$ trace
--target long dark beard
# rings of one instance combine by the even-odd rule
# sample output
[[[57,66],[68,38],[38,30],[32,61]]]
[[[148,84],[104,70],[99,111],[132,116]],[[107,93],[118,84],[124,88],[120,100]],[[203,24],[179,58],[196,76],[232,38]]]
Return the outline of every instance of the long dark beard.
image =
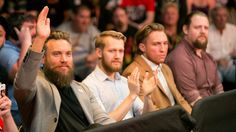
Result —
[[[48,80],[59,88],[67,87],[71,85],[70,84],[74,78],[73,69],[70,69],[68,73],[66,74],[62,74],[59,72],[49,68],[47,65],[44,65],[43,70],[45,75]]]

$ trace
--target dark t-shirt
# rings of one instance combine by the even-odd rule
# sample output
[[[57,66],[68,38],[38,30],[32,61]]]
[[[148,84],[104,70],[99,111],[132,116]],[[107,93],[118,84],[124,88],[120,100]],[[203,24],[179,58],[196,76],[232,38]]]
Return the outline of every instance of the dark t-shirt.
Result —
[[[77,132],[82,131],[89,126],[89,123],[79,102],[76,97],[71,87],[67,87],[63,88],[58,88],[61,98],[61,104],[59,116],[59,120],[57,125],[56,132],[76,131]]]

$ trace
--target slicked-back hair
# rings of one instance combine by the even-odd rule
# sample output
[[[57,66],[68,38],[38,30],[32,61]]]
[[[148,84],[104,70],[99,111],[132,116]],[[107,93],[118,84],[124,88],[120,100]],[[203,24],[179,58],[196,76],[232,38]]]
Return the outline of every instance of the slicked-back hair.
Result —
[[[111,30],[108,31],[104,31],[99,35],[95,38],[95,48],[98,48],[103,49],[105,47],[105,43],[103,38],[106,37],[111,37],[119,40],[123,40],[125,44],[126,40],[126,37],[120,32],[115,31]]]
[[[140,42],[141,43],[145,43],[146,39],[151,32],[156,31],[161,31],[165,32],[164,26],[162,24],[156,23],[151,23],[153,24],[149,24],[145,26],[138,31],[135,36],[135,45],[136,43],[137,47],[139,47]],[[138,54],[142,54],[143,52],[138,48],[138,49],[137,52]]]
[[[50,40],[61,40],[59,39],[64,40],[65,40],[71,44],[70,39],[70,35],[68,33],[60,31],[52,31],[46,41],[44,47],[45,53],[47,51],[47,47],[46,43]]]
[[[184,23],[185,26],[189,27],[192,22],[192,18],[195,16],[202,16],[207,18],[208,20],[208,16],[204,13],[200,11],[194,11],[192,12],[188,15],[187,16]]]

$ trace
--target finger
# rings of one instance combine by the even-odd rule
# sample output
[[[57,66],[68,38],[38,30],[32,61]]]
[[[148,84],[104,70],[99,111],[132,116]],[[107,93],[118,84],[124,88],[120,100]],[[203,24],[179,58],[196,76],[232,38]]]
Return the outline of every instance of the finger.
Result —
[[[18,28],[16,27],[14,27],[14,31],[15,31],[18,36],[20,32]]]
[[[150,72],[146,71],[144,76],[144,80],[147,80],[149,75],[149,73]]]
[[[47,20],[48,22],[47,17],[47,15],[49,10],[48,6],[45,6],[40,13],[38,17],[38,20],[46,22],[45,21]]]

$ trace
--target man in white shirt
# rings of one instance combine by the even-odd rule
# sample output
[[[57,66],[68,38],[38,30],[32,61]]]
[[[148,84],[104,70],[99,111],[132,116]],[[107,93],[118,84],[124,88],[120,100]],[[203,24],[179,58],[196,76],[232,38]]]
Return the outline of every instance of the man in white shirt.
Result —
[[[207,52],[212,55],[213,59],[217,62],[220,75],[222,81],[232,82],[236,82],[235,78],[236,74],[235,71],[235,67],[233,64],[233,59],[231,58],[236,58],[236,38],[234,33],[236,33],[236,26],[233,25],[229,23],[227,23],[228,14],[227,9],[223,6],[216,6],[212,11],[212,18],[213,22],[211,26],[210,24],[209,31],[209,39],[208,43]]]

